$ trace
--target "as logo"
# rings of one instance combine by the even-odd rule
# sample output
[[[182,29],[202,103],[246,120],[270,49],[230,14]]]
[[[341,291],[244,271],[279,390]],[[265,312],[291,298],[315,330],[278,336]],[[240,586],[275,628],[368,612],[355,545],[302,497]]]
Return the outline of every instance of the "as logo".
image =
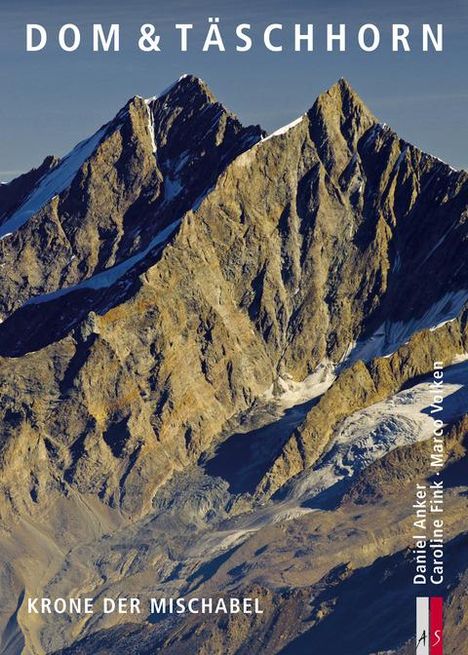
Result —
[[[440,597],[418,597],[416,600],[416,626],[415,655],[443,655],[443,599]]]

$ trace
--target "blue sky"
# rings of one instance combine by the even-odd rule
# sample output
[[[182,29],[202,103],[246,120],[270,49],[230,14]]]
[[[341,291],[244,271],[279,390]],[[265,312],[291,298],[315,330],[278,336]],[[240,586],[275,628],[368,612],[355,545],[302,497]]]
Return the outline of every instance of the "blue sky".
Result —
[[[0,179],[6,180],[40,163],[47,154],[62,155],[112,117],[131,95],[153,96],[186,71],[203,77],[218,98],[246,123],[259,123],[269,131],[291,121],[312,105],[315,97],[341,77],[346,77],[376,115],[412,143],[458,167],[468,168],[468,65],[467,29],[468,3],[463,0],[395,0],[386,2],[365,0],[281,0],[198,1],[122,0],[2,0],[0,6],[0,82],[2,93],[0,108]],[[91,53],[90,32],[92,23],[121,23],[121,51],[117,53]],[[383,46],[374,53],[364,53],[354,45],[356,26],[371,21],[380,27]],[[349,45],[346,53],[326,53],[322,44],[327,23],[347,23]],[[290,44],[294,22],[315,24],[316,52],[293,53]],[[444,24],[445,43],[443,53],[422,53],[420,27],[423,22]],[[77,23],[83,34],[82,48],[73,53],[65,53],[56,46],[57,27],[68,22]],[[409,53],[391,53],[388,27],[394,22],[408,23],[412,30],[410,38],[415,48]],[[218,16],[228,51],[201,53],[201,42],[206,34],[209,16]],[[42,23],[49,32],[49,45],[40,53],[25,53],[25,23]],[[146,22],[157,24],[161,39],[161,53],[143,53],[138,50],[139,25]],[[262,29],[270,22],[283,22],[285,50],[281,53],[266,52],[261,41]],[[235,53],[231,35],[236,23],[250,22],[256,45],[247,53]],[[180,21],[194,23],[190,52],[180,53],[173,25]]]

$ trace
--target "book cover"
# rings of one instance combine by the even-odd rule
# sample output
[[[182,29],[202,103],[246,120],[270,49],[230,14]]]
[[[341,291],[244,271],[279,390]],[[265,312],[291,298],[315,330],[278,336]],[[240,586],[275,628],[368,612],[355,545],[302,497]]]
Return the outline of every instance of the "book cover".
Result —
[[[1,0],[0,15],[0,654],[8,655],[463,655],[468,641],[467,601],[468,263],[467,3],[455,0],[239,2],[134,0]]]

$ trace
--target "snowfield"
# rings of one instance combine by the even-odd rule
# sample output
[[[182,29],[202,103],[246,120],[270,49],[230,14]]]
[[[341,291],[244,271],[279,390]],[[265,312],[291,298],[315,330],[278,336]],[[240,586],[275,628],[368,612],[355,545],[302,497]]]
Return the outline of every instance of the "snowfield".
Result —
[[[93,153],[109,130],[110,124],[106,124],[91,137],[81,142],[66,156],[60,162],[57,166],[43,176],[31,193],[22,204],[0,227],[0,240],[13,234],[20,228],[36,213],[56,196],[68,188],[84,163]]]
[[[427,329],[434,330],[455,319],[461,312],[468,299],[468,289],[462,289],[456,292],[448,292],[432,305],[422,317],[405,322],[395,322],[387,321],[383,324],[369,337],[352,345],[348,354],[344,361],[347,366],[358,360],[369,361],[377,357],[389,356],[409,340],[414,333]]]
[[[431,388],[432,379],[429,375],[425,380],[411,388],[400,392],[386,400],[354,413],[343,421],[335,433],[328,449],[317,463],[289,482],[281,493],[281,499],[258,507],[248,514],[228,520],[223,525],[223,529],[212,532],[203,537],[190,548],[190,557],[203,557],[226,550],[244,541],[254,532],[270,524],[292,519],[327,506],[330,498],[344,490],[353,477],[372,463],[398,447],[411,444],[431,438],[433,422],[430,412],[434,392]],[[464,354],[456,358],[453,364],[445,369],[443,391],[443,413],[436,415],[447,424],[463,415],[468,407],[468,355]]]

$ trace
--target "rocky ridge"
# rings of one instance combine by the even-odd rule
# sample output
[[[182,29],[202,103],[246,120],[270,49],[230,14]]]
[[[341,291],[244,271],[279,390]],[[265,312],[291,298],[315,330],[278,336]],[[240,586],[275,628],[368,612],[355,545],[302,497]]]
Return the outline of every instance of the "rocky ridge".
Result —
[[[196,575],[200,555],[183,555],[187,535],[212,533],[213,541],[223,520],[260,521],[262,506],[274,517],[276,498],[316,465],[338,435],[342,420],[395,394],[431,371],[435,358],[450,363],[468,352],[466,309],[468,270],[466,265],[468,176],[417,150],[376,119],[344,79],[323,94],[299,120],[267,138],[259,127],[244,128],[197,77],[185,76],[155,99],[132,98],[113,120],[62,160],[49,159],[38,169],[0,188],[1,317],[0,350],[2,435],[0,439],[0,515],[6,530],[2,547],[7,572],[2,579],[3,623],[12,652],[23,642],[35,653],[51,652],[104,625],[98,622],[62,629],[27,622],[21,603],[25,591],[52,589],[73,583],[97,593],[104,581],[117,586],[134,571],[142,582],[152,557],[162,585],[165,580],[180,584],[175,563],[180,557],[182,574]],[[322,366],[330,372],[329,381],[305,398],[293,422],[281,422],[252,493],[231,493],[224,480],[196,467],[250,416],[264,418],[288,388],[305,389]],[[294,593],[279,600],[269,575],[267,587],[259,586],[271,611],[257,633],[262,640],[274,621],[298,611]],[[208,639],[222,652],[233,652],[252,626],[247,622],[242,630],[213,631]],[[392,556],[403,544],[389,535],[385,552],[378,549],[355,566],[370,566],[375,556]],[[137,543],[156,531],[158,535],[140,550],[118,542],[118,535],[133,531]],[[453,493],[453,539],[459,534],[460,499]],[[346,498],[353,500],[370,485],[378,498],[378,484],[370,478]],[[164,652],[188,652],[168,633]],[[385,482],[387,494],[397,484],[393,473]],[[132,638],[124,627],[121,631],[128,653]],[[310,510],[295,508],[282,522]],[[32,558],[48,573],[38,577]],[[87,650],[69,652],[99,652],[93,640]],[[201,642],[188,642],[200,652]],[[149,649],[156,646],[150,631]],[[283,609],[274,616],[275,602]],[[415,463],[413,475],[423,474]]]
[[[387,126],[381,126],[346,82],[337,83],[290,129],[262,141],[260,129],[245,129],[216,102],[202,82],[184,77],[158,100],[134,99],[104,131],[105,137],[69,186],[31,217],[13,236],[3,239],[6,319],[0,327],[7,383],[4,388],[5,438],[2,453],[5,481],[9,480],[9,455],[33,430],[44,457],[33,456],[32,468],[40,467],[27,486],[35,504],[56,477],[70,481],[80,492],[98,494],[104,501],[132,512],[149,506],[154,493],[172,471],[199,457],[229,419],[251,406],[282,374],[300,381],[325,360],[342,361],[352,343],[386,320],[409,321],[423,315],[446,294],[460,294],[468,284],[461,254],[465,242],[467,177],[401,141]],[[172,221],[168,239],[103,288],[88,287],[37,297],[35,293],[67,286],[116,263],[135,252],[135,242],[148,243]],[[66,257],[76,251],[72,266],[83,271],[63,277],[56,238],[41,240],[61,225],[70,227]],[[20,272],[26,267],[32,276],[31,247],[34,259],[45,257],[39,288]],[[444,258],[462,265],[439,267],[433,284],[422,287],[442,252]],[[208,187],[214,187],[196,209],[187,211]],[[11,268],[22,279],[20,293]],[[209,161],[210,176],[206,176],[203,161]],[[174,217],[185,216],[179,228]],[[194,144],[186,153],[189,134]],[[107,229],[105,215],[115,226]],[[279,485],[288,477],[280,474]]]

